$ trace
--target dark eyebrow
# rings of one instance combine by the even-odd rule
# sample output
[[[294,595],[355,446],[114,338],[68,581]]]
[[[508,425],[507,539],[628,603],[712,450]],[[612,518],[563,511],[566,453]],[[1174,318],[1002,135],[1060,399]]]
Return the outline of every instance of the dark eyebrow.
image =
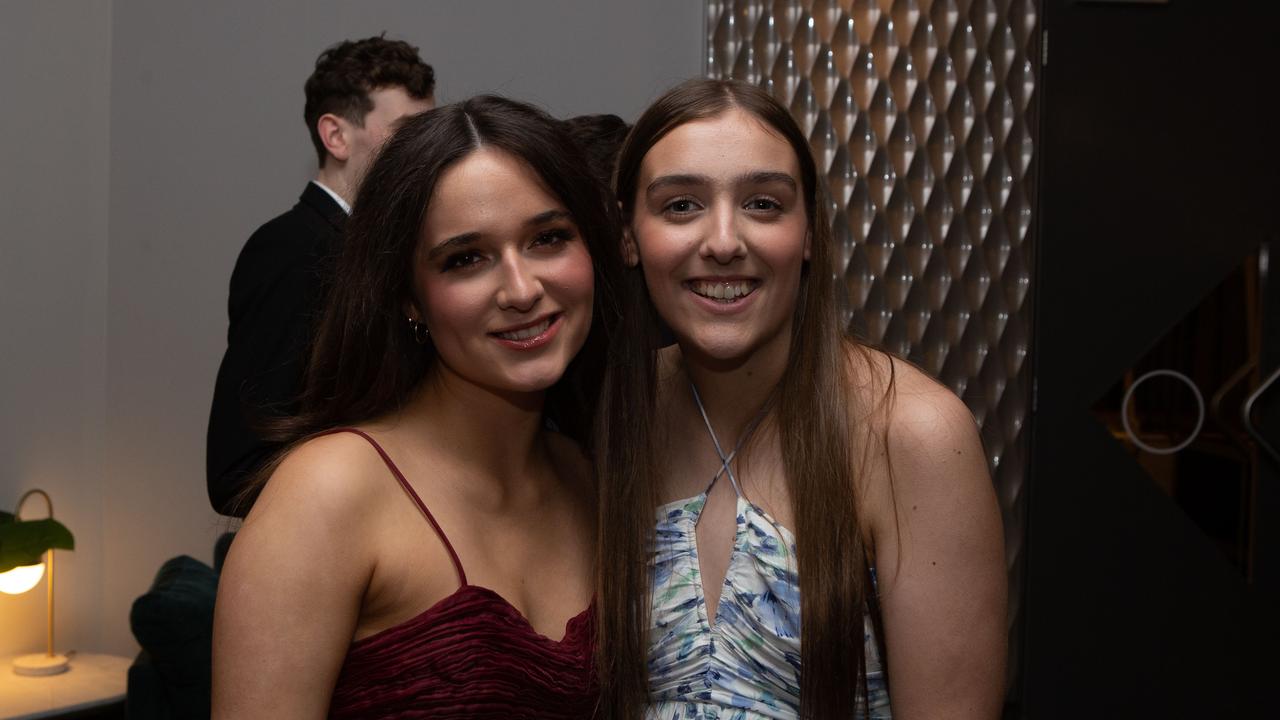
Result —
[[[480,233],[476,232],[470,232],[451,237],[432,248],[428,251],[427,256],[429,260],[434,259],[444,254],[471,245],[480,239]]]
[[[791,175],[785,172],[777,171],[756,171],[743,174],[734,178],[734,184],[748,184],[757,185],[773,183],[780,183],[785,185],[794,192],[797,188],[797,183]],[[653,180],[646,189],[646,194],[652,194],[663,187],[672,186],[706,185],[712,183],[712,179],[704,175],[690,174],[673,174],[659,177]]]
[[[646,193],[651,194],[660,189],[667,186],[684,186],[702,184],[711,184],[711,179],[705,175],[687,174],[675,174],[658,177],[654,179],[646,188]]]
[[[567,219],[572,220],[572,215],[567,211],[562,209],[555,208],[543,212],[533,216],[525,222],[525,226],[534,226],[541,225],[556,220]]]
[[[466,247],[478,241],[481,237],[480,232],[469,232],[448,238],[428,251],[427,258],[431,260],[449,252]],[[526,220],[524,224],[527,227],[535,227],[552,221],[564,219],[571,219],[572,215],[567,211],[556,207],[537,214]]]
[[[778,183],[784,184],[794,192],[797,188],[797,184],[793,177],[788,173],[776,171],[760,171],[745,174],[736,178],[737,183],[761,184]]]

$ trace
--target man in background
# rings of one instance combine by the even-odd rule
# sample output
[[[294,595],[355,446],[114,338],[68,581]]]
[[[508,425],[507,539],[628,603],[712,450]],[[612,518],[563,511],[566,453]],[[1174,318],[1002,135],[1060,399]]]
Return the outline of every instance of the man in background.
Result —
[[[263,419],[292,412],[300,393],[312,328],[320,308],[330,259],[340,248],[341,233],[365,170],[402,117],[431,109],[434,105],[434,73],[411,45],[379,36],[356,41],[344,41],[322,52],[306,84],[304,116],[320,167],[293,208],[263,225],[249,238],[238,258],[230,281],[228,345],[218,372],[207,435],[207,488],[213,508],[223,514],[244,516],[252,498],[240,498],[242,489],[279,447],[261,436],[256,428]]]

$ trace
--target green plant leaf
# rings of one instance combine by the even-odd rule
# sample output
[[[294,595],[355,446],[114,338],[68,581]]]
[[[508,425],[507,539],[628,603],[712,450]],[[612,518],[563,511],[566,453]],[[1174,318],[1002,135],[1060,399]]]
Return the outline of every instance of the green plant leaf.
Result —
[[[49,549],[74,550],[74,539],[70,531],[59,522],[53,519],[46,519],[26,521],[15,520],[12,514],[0,512],[0,573],[21,566],[41,563],[43,553]]]

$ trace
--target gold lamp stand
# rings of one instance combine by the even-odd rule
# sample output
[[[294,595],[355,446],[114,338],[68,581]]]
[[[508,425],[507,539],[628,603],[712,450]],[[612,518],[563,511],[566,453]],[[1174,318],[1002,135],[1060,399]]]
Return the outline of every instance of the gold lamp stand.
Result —
[[[67,655],[54,653],[54,549],[50,547],[45,556],[45,569],[47,577],[47,652],[20,656],[13,660],[13,669],[16,674],[27,676],[43,676],[59,674],[70,669]],[[19,501],[15,515],[20,516],[23,504],[33,493],[43,497],[47,505],[49,518],[53,518],[52,501],[43,490],[34,489],[25,493]]]

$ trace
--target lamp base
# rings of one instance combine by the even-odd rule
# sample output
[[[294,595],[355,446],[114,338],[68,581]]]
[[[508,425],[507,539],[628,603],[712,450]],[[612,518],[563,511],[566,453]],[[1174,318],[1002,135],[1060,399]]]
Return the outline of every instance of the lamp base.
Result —
[[[67,656],[59,654],[52,655],[44,654],[33,654],[17,657],[13,662],[13,669],[16,674],[26,676],[44,676],[58,674],[69,670],[69,662]]]

